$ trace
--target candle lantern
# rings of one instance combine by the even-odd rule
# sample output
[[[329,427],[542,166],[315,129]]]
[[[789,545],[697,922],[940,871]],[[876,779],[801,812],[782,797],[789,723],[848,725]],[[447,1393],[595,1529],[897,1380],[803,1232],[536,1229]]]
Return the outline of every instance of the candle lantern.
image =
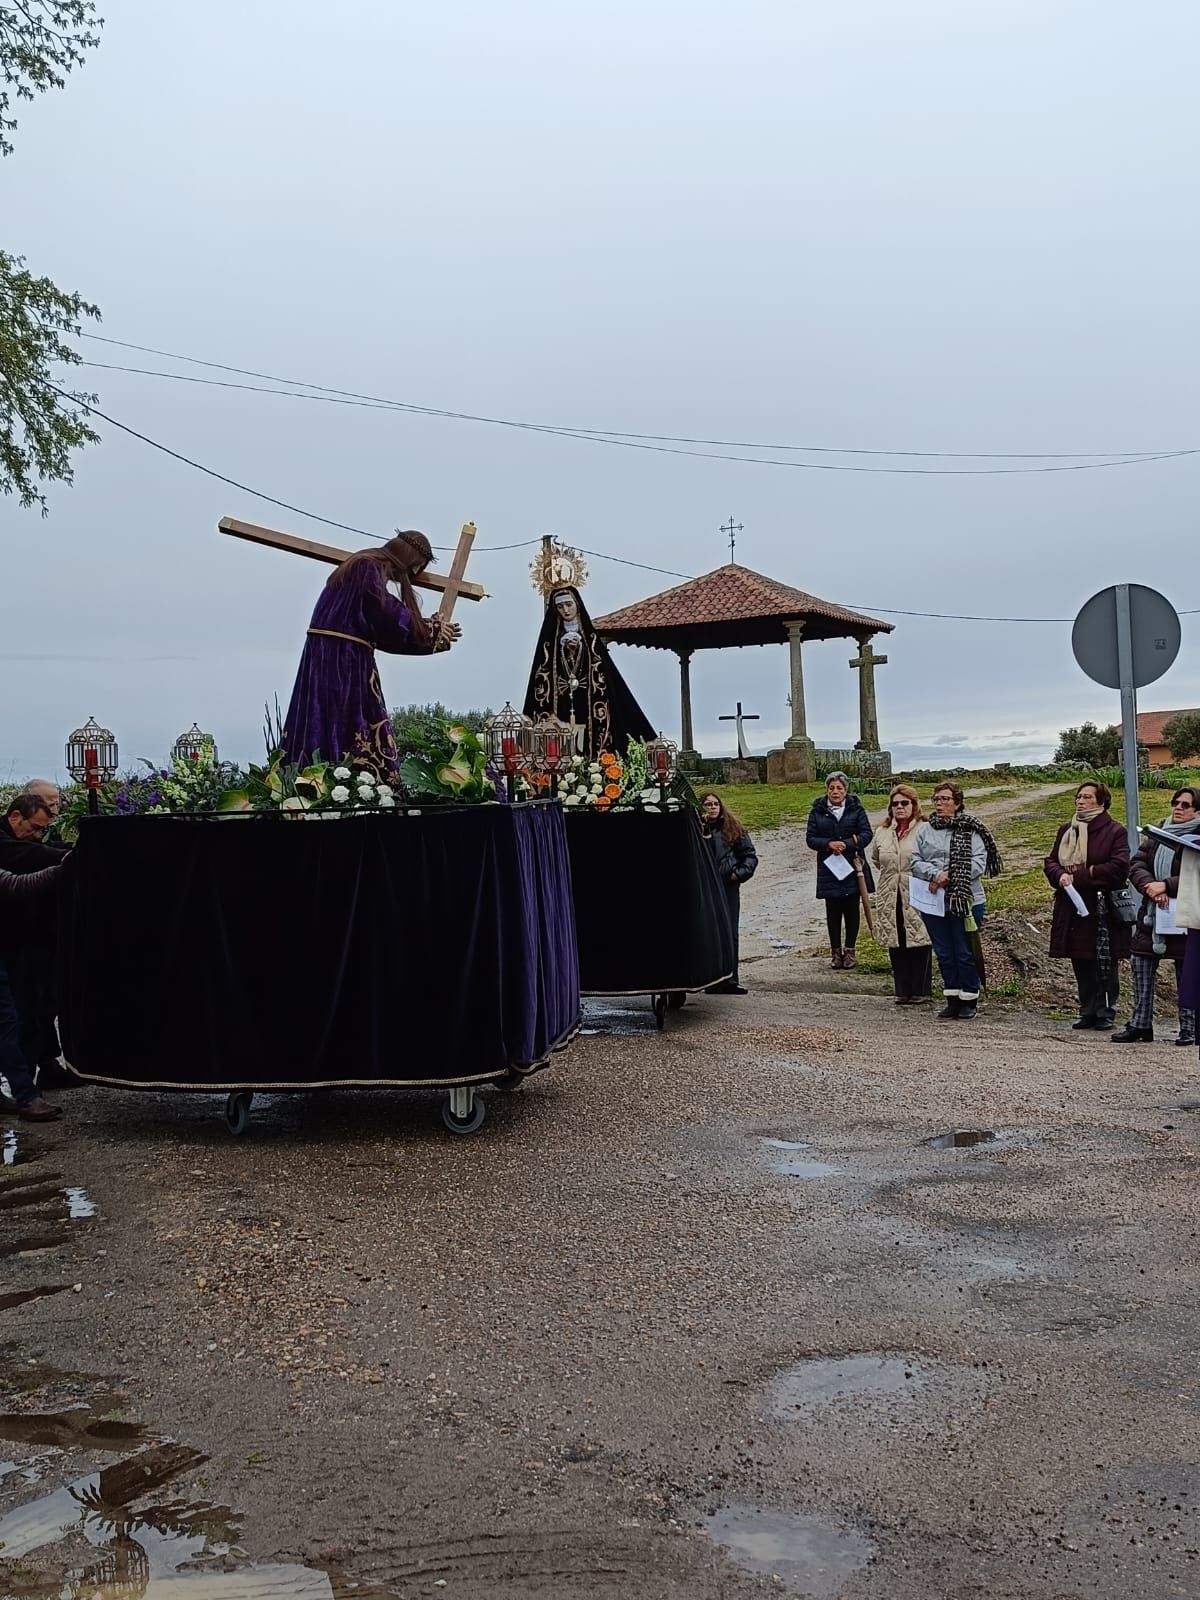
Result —
[[[488,719],[483,726],[490,765],[494,771],[505,773],[510,804],[516,800],[516,772],[528,763],[532,755],[532,721],[506,702],[501,711]]]
[[[111,731],[101,727],[91,716],[85,725],[71,733],[66,745],[65,764],[74,782],[85,784],[88,790],[89,812],[94,815],[99,810],[99,789],[102,782],[115,776],[118,764],[118,744]]]
[[[664,738],[660,733],[659,738],[646,741],[646,755],[649,774],[653,781],[657,783],[660,791],[660,803],[665,803],[667,789],[676,775],[678,748],[674,743]]]
[[[535,770],[549,775],[551,797],[557,797],[559,774],[569,763],[572,748],[570,730],[566,724],[551,715],[536,723],[532,728],[533,764]]]
[[[174,743],[172,751],[173,757],[178,760],[198,760],[206,747],[211,747],[214,763],[217,756],[217,751],[214,736],[199,729],[198,723],[194,722],[189,730],[179,736]]]

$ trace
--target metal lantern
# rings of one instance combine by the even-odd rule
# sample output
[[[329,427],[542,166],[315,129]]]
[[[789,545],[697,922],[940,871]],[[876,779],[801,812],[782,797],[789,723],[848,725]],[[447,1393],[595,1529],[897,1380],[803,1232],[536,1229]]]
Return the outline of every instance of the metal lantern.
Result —
[[[664,738],[660,732],[658,739],[647,740],[645,748],[649,778],[658,785],[661,794],[665,799],[665,792],[675,777],[677,769],[678,747],[672,742]]]
[[[558,774],[569,764],[573,749],[571,731],[567,724],[551,715],[535,723],[531,731],[532,741],[532,763],[535,770],[549,777],[552,797],[557,795]]]
[[[71,733],[66,745],[65,764],[74,782],[91,784],[93,777],[96,783],[114,777],[118,768],[118,744],[112,732],[102,727],[91,716],[85,725]]]
[[[532,753],[533,722],[507,702],[501,711],[485,721],[484,730],[490,766],[496,771],[502,771],[506,777],[510,803],[515,800],[515,782],[518,769],[528,763]]]
[[[172,749],[173,757],[178,760],[197,760],[206,748],[211,748],[214,761],[217,755],[215,740],[212,735],[201,730],[195,721],[191,728],[177,738]]]

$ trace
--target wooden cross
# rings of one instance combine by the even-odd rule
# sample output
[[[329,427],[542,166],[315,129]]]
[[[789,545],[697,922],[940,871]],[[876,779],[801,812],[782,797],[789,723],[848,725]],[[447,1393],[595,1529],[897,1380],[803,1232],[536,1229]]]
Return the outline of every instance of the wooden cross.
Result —
[[[442,574],[428,569],[412,579],[415,586],[439,592],[443,595],[437,612],[445,622],[451,621],[457,599],[481,600],[487,596],[483,586],[465,579],[464,574],[476,533],[475,523],[469,522],[463,525],[448,574]],[[219,531],[248,541],[291,552],[332,565],[340,565],[353,552],[225,516],[218,524]]]
[[[747,759],[750,754],[745,740],[743,725],[745,720],[759,720],[759,714],[747,714],[743,712],[742,704],[739,700],[736,704],[736,713],[721,715],[718,720],[735,720],[737,737],[738,757],[743,760]]]

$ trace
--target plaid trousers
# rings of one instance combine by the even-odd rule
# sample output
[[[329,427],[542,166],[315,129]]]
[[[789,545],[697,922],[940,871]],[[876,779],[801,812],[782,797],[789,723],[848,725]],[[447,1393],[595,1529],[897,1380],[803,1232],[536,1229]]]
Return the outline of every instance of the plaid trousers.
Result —
[[[1135,953],[1131,957],[1131,962],[1134,1003],[1129,1026],[1150,1030],[1153,1024],[1154,988],[1160,957]],[[1196,1040],[1196,1012],[1180,1008],[1179,1013],[1179,1037],[1189,1040]],[[1182,962],[1175,960],[1177,987]]]

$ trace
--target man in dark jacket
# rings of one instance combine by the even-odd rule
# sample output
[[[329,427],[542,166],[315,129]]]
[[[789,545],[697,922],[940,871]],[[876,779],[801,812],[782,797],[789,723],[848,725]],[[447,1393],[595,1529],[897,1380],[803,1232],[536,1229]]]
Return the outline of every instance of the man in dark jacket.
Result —
[[[18,1013],[4,960],[0,959],[0,1074],[7,1080],[17,1115],[28,1121],[53,1121],[61,1115],[61,1108],[49,1104],[39,1092],[21,1047]],[[19,875],[0,869],[0,951],[10,942],[12,928],[19,925],[18,913],[53,892],[60,867],[53,866]]]
[[[25,1061],[32,1067],[41,1088],[74,1086],[75,1082],[60,1066],[53,991],[53,960],[55,937],[53,896],[44,896],[31,915],[24,918],[19,941],[10,941],[7,950],[0,944],[0,955],[6,962],[10,987],[20,1020],[20,1045]],[[14,797],[0,823],[0,868],[18,876],[41,871],[60,864],[68,853],[65,847],[47,842],[56,814],[54,805],[46,794],[28,791]]]

